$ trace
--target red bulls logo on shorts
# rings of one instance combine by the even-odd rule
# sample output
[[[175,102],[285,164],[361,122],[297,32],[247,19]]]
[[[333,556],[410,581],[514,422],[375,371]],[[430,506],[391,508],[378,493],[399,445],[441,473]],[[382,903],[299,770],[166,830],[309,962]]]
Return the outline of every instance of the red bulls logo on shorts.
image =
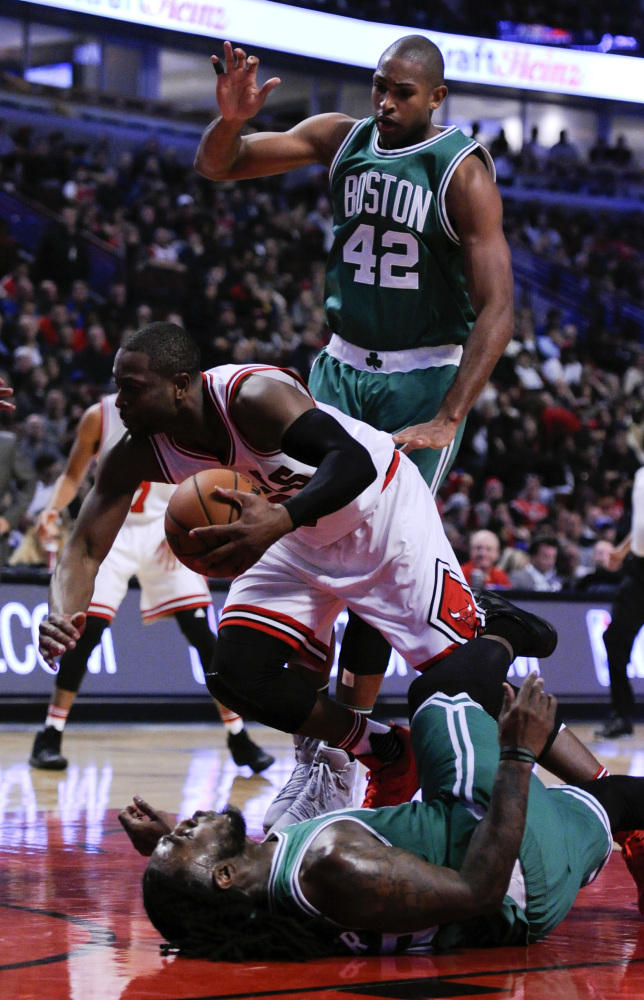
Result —
[[[462,579],[454,575],[447,563],[437,559],[435,585],[428,620],[428,622],[458,643],[475,638],[482,624],[482,619],[477,611],[475,603],[471,593]]]

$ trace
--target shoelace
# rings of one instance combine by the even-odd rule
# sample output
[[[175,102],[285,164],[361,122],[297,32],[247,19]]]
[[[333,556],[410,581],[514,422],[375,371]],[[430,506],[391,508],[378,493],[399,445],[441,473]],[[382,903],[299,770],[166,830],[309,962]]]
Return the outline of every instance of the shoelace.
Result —
[[[310,773],[310,763],[298,763],[287,782],[283,788],[274,799],[273,803],[279,802],[287,798],[291,799],[298,796],[306,784]]]
[[[303,789],[309,777],[314,757],[320,741],[313,738],[304,738],[301,748],[296,748],[296,765],[285,785],[275,798],[272,804],[288,799],[296,798]]]
[[[327,811],[327,805],[339,789],[345,792],[349,791],[346,779],[346,771],[332,771],[326,762],[319,760],[314,765],[303,793],[295,801],[289,810],[289,816],[293,816],[293,822],[304,821]]]

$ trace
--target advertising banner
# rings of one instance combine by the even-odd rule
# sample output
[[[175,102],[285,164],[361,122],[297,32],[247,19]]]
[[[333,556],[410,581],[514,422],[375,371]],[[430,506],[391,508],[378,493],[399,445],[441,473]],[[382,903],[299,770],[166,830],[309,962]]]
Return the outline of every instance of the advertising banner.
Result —
[[[188,646],[175,621],[171,618],[144,627],[139,619],[139,589],[130,589],[112,627],[104,631],[101,643],[91,657],[81,693],[95,698],[182,697],[208,696],[201,666],[196,650]],[[559,598],[550,602],[519,600],[520,605],[552,621],[559,633],[558,649],[545,661],[517,658],[509,674],[519,681],[533,668],[545,676],[547,690],[568,702],[607,701],[609,680],[602,635],[610,620],[610,604],[599,601],[569,602]],[[47,591],[45,585],[3,585],[0,603],[0,705],[3,697],[47,698],[52,690],[54,674],[37,653],[38,625],[47,611]],[[416,674],[397,653],[392,655],[382,690],[384,698],[404,699],[408,687]],[[636,639],[629,670],[637,698],[644,698],[644,630]],[[210,622],[214,632],[225,600],[225,591],[214,591]],[[336,626],[337,638],[341,638],[345,622],[341,617]]]
[[[644,102],[644,59],[601,53],[427,31],[399,25],[389,25],[298,8],[265,0],[96,0],[32,0],[39,5],[71,12],[101,16],[122,22],[223,40],[228,39],[238,44],[304,56],[348,66],[374,68],[382,51],[397,38],[410,33],[424,34],[438,45],[445,57],[447,81],[639,103]]]

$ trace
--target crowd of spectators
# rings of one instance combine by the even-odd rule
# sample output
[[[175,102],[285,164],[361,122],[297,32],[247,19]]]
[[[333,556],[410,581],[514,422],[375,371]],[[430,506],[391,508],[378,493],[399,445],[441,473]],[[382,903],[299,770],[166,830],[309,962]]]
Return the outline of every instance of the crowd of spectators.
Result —
[[[439,0],[430,6],[417,0],[283,0],[291,5],[333,14],[412,27],[494,38],[499,36],[499,24],[505,22],[528,25],[541,25],[573,35],[572,44],[596,44],[607,34],[615,36],[632,36],[644,42],[644,18],[639,0],[624,0],[619,4],[608,6],[600,0],[588,0],[583,6],[574,0],[501,0],[483,6],[475,0]]]
[[[583,153],[565,128],[560,131],[557,141],[549,145],[540,138],[538,126],[533,126],[529,138],[518,148],[513,148],[508,141],[504,128],[500,128],[496,134],[482,137],[478,135],[479,123],[473,122],[472,131],[489,149],[495,161],[498,183],[507,190],[514,186],[523,189],[550,192],[640,200],[644,197],[644,174],[638,161],[625,136],[617,135],[612,143],[604,137],[598,137],[587,153]]]
[[[112,150],[106,140],[95,146],[68,143],[60,132],[40,137],[23,128],[0,153],[0,185],[39,202],[53,217],[34,254],[27,254],[0,219],[0,375],[15,387],[16,414],[3,414],[1,436],[18,435],[21,464],[0,500],[0,523],[10,562],[45,562],[48,554],[32,550],[29,529],[67,455],[82,411],[111,387],[111,363],[124,333],[154,319],[172,319],[186,326],[200,342],[205,366],[256,361],[290,366],[307,378],[312,360],[328,336],[322,309],[324,260],[333,234],[325,171],[311,170],[255,183],[216,185],[204,181],[153,137],[134,150]],[[600,314],[583,326],[556,308],[540,318],[519,302],[514,338],[470,417],[458,461],[438,497],[447,532],[462,563],[476,558],[469,543],[483,532],[499,540],[492,559],[513,586],[541,589],[611,587],[604,552],[626,524],[633,473],[644,461],[644,352],[637,333],[611,328]],[[644,301],[641,229],[633,219],[576,213],[572,222],[553,209],[505,207],[509,242],[576,269],[590,282],[624,290]],[[122,276],[102,298],[91,285],[85,235],[90,234],[116,249],[122,261]],[[488,585],[507,585],[498,573]],[[24,463],[32,470],[25,487]]]

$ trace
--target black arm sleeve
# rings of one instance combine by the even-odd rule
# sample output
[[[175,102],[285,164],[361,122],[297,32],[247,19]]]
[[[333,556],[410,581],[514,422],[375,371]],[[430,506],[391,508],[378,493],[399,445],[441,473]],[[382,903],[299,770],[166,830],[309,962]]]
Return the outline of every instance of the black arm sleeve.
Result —
[[[306,464],[318,468],[309,483],[296,495],[283,502],[283,506],[287,509],[295,527],[311,523],[346,506],[376,479],[376,469],[367,450],[346,432],[339,422],[322,410],[313,407],[300,415],[286,430],[281,441],[281,447],[284,453]]]

